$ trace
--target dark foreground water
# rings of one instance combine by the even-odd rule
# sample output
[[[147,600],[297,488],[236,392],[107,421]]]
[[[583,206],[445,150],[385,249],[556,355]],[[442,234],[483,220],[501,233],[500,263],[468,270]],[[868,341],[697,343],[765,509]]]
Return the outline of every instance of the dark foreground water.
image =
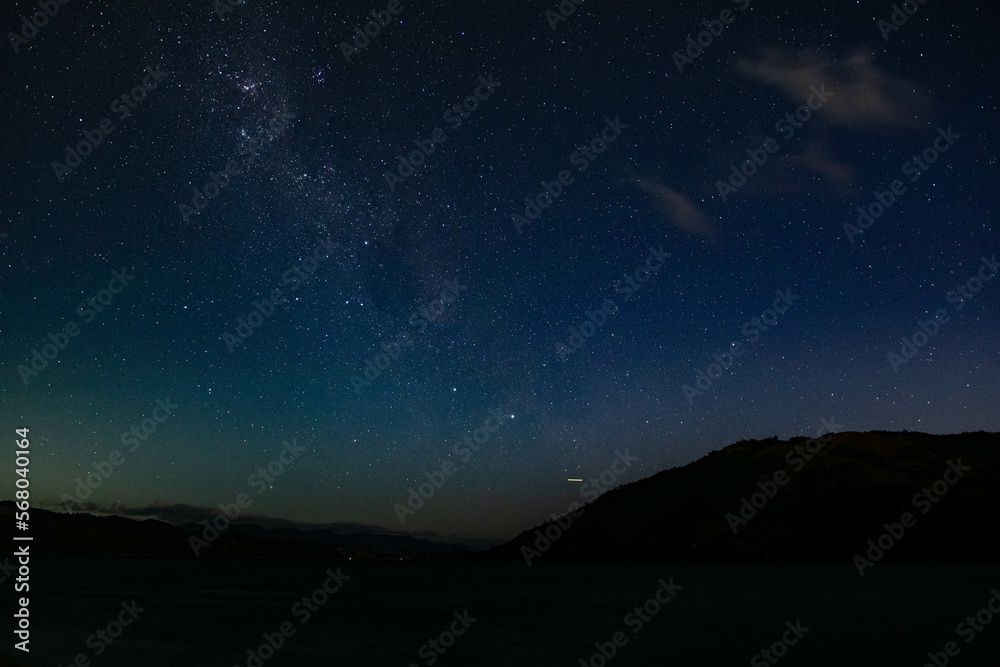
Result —
[[[709,565],[685,563],[600,564],[440,563],[266,562],[116,558],[37,558],[32,558],[32,635],[30,659],[16,664],[68,666],[82,653],[93,665],[166,666],[318,666],[463,665],[509,667],[602,664],[599,658],[590,662],[596,642],[607,643],[617,631],[626,641],[607,662],[608,667],[628,666],[748,665],[757,653],[783,638],[787,620],[808,629],[777,664],[820,666],[923,666],[929,651],[942,651],[946,642],[955,640],[961,652],[949,662],[959,667],[1000,665],[1000,615],[970,639],[956,634],[956,625],[986,606],[993,588],[1000,588],[1000,565],[877,564],[862,579],[850,563]],[[292,606],[322,586],[328,566],[350,577],[307,621]],[[97,657],[102,640],[87,638],[112,623],[133,598],[144,611]],[[634,607],[644,605],[669,578],[682,589],[647,621],[624,618]],[[246,654],[287,621],[296,631],[272,656],[259,664]],[[465,610],[476,621],[441,654],[423,645],[441,635]],[[6,630],[2,654],[13,654],[10,630]],[[5,604],[4,617],[9,620],[12,606]]]

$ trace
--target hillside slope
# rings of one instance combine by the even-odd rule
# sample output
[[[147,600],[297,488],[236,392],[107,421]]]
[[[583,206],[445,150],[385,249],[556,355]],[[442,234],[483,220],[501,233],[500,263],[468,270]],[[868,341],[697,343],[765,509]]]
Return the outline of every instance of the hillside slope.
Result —
[[[1000,435],[982,432],[956,435],[933,435],[909,432],[847,432],[833,435],[824,443],[805,439],[742,441],[710,454],[694,462],[612,490],[590,503],[565,531],[554,529],[551,521],[475,558],[522,559],[534,549],[541,560],[841,560],[865,553],[868,541],[884,533],[883,523],[899,522],[903,512],[911,512],[914,523],[887,553],[886,560],[1000,560],[1000,538],[995,526],[1000,504]],[[960,462],[968,472],[946,474],[955,484],[938,483],[945,495],[926,499],[914,497]],[[819,451],[808,460],[794,449],[808,444]],[[538,531],[547,531],[556,538],[548,547]],[[777,470],[787,475],[784,485],[774,482]],[[769,498],[758,485],[758,481],[774,496]]]

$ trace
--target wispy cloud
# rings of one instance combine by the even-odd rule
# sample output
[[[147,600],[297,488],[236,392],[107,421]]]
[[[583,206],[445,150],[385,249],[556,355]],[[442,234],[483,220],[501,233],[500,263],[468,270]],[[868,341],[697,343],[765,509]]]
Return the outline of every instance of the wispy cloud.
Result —
[[[747,77],[781,89],[786,93],[790,101],[801,104],[812,94],[812,88],[824,86],[833,94],[823,107],[822,118],[833,124],[853,127],[878,126],[923,127],[931,121],[932,107],[930,94],[915,83],[892,75],[872,63],[870,54],[863,50],[855,50],[846,60],[838,61],[821,51],[816,50],[797,52],[768,49],[760,60],[740,59],[736,62],[736,69]]]
[[[716,225],[709,217],[689,199],[653,178],[637,177],[635,182],[643,191],[654,199],[670,221],[676,226],[687,233],[712,238],[717,238],[721,235]]]
[[[855,168],[850,164],[833,158],[828,155],[823,141],[816,140],[807,144],[804,150],[801,154],[789,156],[787,160],[790,166],[794,167],[798,166],[820,178],[820,185],[825,191],[838,196],[848,197],[856,195]]]

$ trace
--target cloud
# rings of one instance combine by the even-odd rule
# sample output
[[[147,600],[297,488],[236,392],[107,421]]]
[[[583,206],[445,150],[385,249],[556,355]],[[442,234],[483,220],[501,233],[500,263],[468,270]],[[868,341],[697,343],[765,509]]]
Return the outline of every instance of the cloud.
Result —
[[[692,202],[685,196],[671,189],[654,178],[638,177],[635,182],[645,193],[653,197],[672,223],[684,231],[691,234],[715,238],[721,236],[714,222]]]
[[[891,75],[872,63],[870,53],[860,49],[853,52],[846,60],[839,62],[819,50],[794,53],[769,48],[760,60],[741,59],[736,62],[736,69],[747,77],[784,90],[790,102],[802,105],[812,93],[812,87],[824,87],[832,94],[821,110],[822,118],[833,124],[852,127],[880,126],[923,127],[929,123],[932,114],[931,95],[915,83]]]
[[[833,159],[828,155],[823,142],[819,141],[814,141],[807,144],[803,153],[790,156],[786,159],[790,165],[799,167],[820,177],[822,186],[827,191],[842,197],[851,197],[856,195],[855,176],[855,169],[851,164]]]

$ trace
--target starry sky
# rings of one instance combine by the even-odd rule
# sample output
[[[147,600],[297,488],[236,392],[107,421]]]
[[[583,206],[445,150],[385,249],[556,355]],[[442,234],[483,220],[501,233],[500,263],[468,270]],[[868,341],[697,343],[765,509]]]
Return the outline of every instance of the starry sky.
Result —
[[[69,3],[27,39],[5,37],[0,60],[4,138],[0,209],[0,424],[31,428],[33,502],[53,508],[116,450],[124,459],[86,501],[92,510],[164,517],[229,501],[293,439],[303,451],[255,501],[249,513],[301,523],[341,523],[457,538],[509,538],[579,499],[577,479],[598,476],[624,447],[639,460],[620,479],[633,482],[741,439],[815,434],[823,417],[848,430],[997,431],[1000,281],[970,282],[998,252],[997,38],[988,3],[928,2],[893,30],[891,2],[814,2],[585,3],[563,17],[556,2],[199,2]],[[447,460],[458,469],[402,527],[392,506]],[[897,180],[906,188],[863,233],[847,227]],[[484,426],[493,410],[500,426],[465,462],[454,444]],[[903,362],[890,359],[943,308],[947,320]],[[177,406],[140,442],[121,436],[158,414],[158,399]],[[19,36],[30,2],[4,9],[0,27]],[[383,9],[390,23],[355,47],[355,29]],[[767,157],[740,186],[735,172],[754,155]],[[13,497],[14,475],[4,465],[1,497]],[[601,328],[583,324],[609,303]],[[914,166],[938,141],[933,163]]]

